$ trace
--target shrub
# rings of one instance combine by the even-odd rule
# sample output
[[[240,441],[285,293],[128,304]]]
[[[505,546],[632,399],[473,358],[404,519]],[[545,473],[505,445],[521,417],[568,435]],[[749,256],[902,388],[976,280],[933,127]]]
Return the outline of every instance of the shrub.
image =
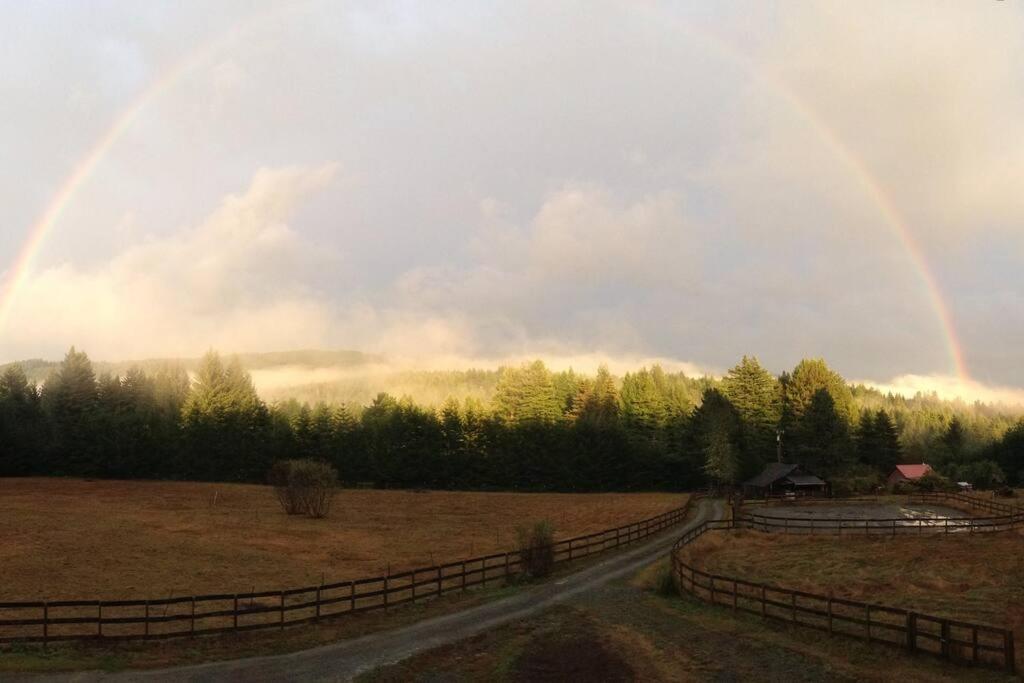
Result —
[[[310,459],[278,461],[274,463],[269,474],[270,482],[284,511],[288,514],[298,514],[303,513],[314,518],[323,518],[329,513],[331,503],[338,487],[338,475],[336,470],[326,463]]]
[[[679,592],[673,574],[671,563],[667,564],[669,565],[660,568],[656,578],[655,591],[662,596],[678,596]]]
[[[532,526],[524,525],[517,527],[518,547],[523,571],[533,578],[543,577],[549,574],[554,564],[554,527],[548,519],[534,523]]]
[[[268,482],[273,488],[278,501],[285,513],[290,515],[303,513],[301,501],[298,496],[298,489],[291,484],[291,476],[293,460],[281,460],[273,463],[268,474]]]

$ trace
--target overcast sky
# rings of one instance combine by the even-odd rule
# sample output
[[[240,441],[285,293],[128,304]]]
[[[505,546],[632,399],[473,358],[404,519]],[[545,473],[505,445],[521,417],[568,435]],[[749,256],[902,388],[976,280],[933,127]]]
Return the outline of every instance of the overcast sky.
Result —
[[[0,335],[0,360],[60,356],[72,342],[102,359],[299,348],[351,348],[408,357],[492,359],[526,355],[664,358],[719,372],[749,353],[778,373],[806,356],[824,356],[847,377],[887,382],[904,375],[957,385],[947,338],[920,271],[871,189],[875,185],[904,221],[945,299],[972,378],[989,386],[1024,387],[1024,276],[1024,5],[1017,2],[537,2],[492,3],[175,2],[11,2],[0,5],[0,294],[12,298]],[[141,100],[142,106],[71,194],[19,287],[10,291],[21,246],[69,178],[123,113]]]

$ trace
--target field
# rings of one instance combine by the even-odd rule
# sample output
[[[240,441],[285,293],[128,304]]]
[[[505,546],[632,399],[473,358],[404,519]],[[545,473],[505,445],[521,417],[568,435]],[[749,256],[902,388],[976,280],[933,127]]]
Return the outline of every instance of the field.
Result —
[[[708,534],[684,550],[686,561],[706,571],[811,592],[907,608],[926,613],[1013,628],[1017,639],[1024,639],[1024,532],[891,537],[854,537],[775,535],[752,531]]]
[[[377,574],[471,556],[513,547],[517,524],[547,518],[554,523],[558,538],[577,535],[648,517],[684,504],[685,497],[678,494],[540,494],[350,490],[340,491],[330,516],[325,521],[287,516],[281,511],[271,489],[265,486],[174,482],[133,482],[54,479],[0,479],[0,571],[0,600],[43,599],[125,599],[176,596],[210,592],[243,592],[313,584]]]

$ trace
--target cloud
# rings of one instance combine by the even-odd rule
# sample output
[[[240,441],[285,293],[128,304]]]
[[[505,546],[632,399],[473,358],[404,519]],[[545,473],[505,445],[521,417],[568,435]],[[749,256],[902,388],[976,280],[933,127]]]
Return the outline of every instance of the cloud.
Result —
[[[207,219],[174,235],[132,245],[99,266],[87,270],[67,263],[31,274],[17,296],[3,344],[5,355],[38,355],[42,340],[56,349],[74,343],[100,357],[119,358],[147,355],[192,353],[210,346],[235,350],[303,347],[326,341],[328,315],[323,303],[303,285],[305,270],[330,263],[329,256],[305,243],[286,221],[304,198],[326,187],[337,171],[333,164],[312,168],[260,169],[244,194],[227,196]]]
[[[925,395],[933,393],[944,399],[997,404],[1024,410],[1024,390],[1015,388],[996,386],[951,376],[937,375],[916,375],[908,374],[898,376],[884,382],[870,381],[854,381],[853,384],[864,384],[875,388],[883,392],[896,394],[911,398],[919,393]]]

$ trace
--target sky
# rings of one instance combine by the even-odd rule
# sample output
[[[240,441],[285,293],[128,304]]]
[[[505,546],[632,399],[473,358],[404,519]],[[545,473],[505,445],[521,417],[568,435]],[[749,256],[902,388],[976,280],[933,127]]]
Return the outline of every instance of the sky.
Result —
[[[1014,2],[656,2],[364,2],[146,2],[0,4],[0,360],[59,358],[72,343],[100,359],[196,355],[211,347],[227,352],[343,347],[432,363],[460,364],[534,356],[571,361],[660,359],[694,371],[722,372],[748,353],[778,373],[805,357],[824,357],[846,377],[902,390],[934,390],[967,398],[1024,401],[1024,313],[1024,5]]]

